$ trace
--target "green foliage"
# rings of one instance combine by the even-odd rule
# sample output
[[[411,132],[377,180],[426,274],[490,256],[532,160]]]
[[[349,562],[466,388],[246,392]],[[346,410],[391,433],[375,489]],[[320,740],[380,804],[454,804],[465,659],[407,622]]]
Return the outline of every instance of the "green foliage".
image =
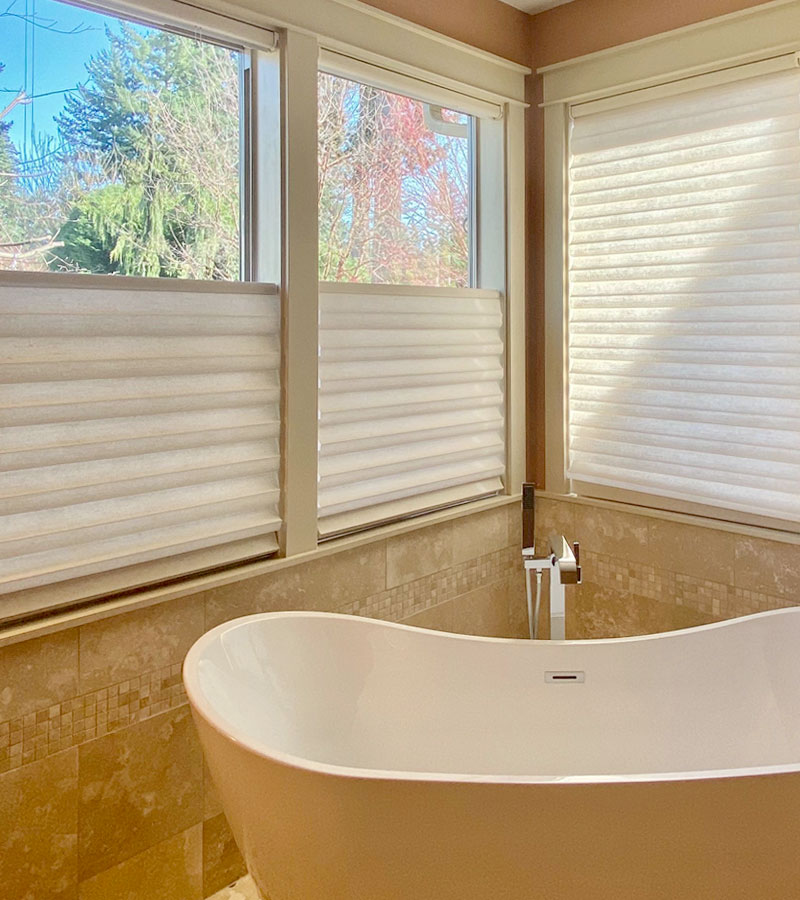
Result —
[[[10,140],[6,123],[0,122],[0,219],[0,266],[199,279],[237,279],[240,265],[240,144],[239,53],[162,30],[116,22],[105,31],[106,47],[87,61],[85,83],[65,97],[64,111],[56,118],[59,136],[41,141],[34,158],[20,162]],[[465,125],[463,135],[432,127],[422,103],[332,76],[320,76],[319,165],[320,276],[323,280],[455,285],[468,284],[469,238],[469,142]]]
[[[144,276],[169,276],[213,279],[239,277],[239,112],[237,56],[225,49],[162,31],[145,31],[123,23],[119,34],[107,30],[108,47],[87,63],[88,81],[78,94],[67,97],[65,110],[57,120],[66,151],[64,159],[68,193],[72,201],[68,219],[58,235],[65,245],[53,267]]]
[[[116,240],[107,227],[109,222],[113,221],[122,205],[120,195],[126,191],[123,185],[110,185],[87,194],[73,209],[68,220],[60,229],[59,236],[65,246],[55,267],[62,267],[67,260],[71,267],[79,271],[96,274],[117,274],[120,270],[113,257]]]

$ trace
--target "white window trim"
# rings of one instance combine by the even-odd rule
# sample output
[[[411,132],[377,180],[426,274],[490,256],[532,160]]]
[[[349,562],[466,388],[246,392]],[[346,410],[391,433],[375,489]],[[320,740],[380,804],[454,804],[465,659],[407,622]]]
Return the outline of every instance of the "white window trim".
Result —
[[[317,545],[317,343],[313,338],[318,328],[317,236],[317,78],[320,47],[334,50],[429,84],[502,109],[502,118],[488,120],[484,136],[479,138],[479,151],[502,164],[502,176],[478,185],[478,201],[485,223],[480,241],[479,286],[502,291],[506,299],[507,484],[505,496],[444,512],[450,518],[515,500],[525,476],[525,339],[524,334],[525,272],[525,163],[524,124],[526,67],[469,46],[354,0],[239,0],[205,0],[203,8],[176,0],[90,0],[88,5],[102,12],[126,16],[209,39],[228,40],[254,49],[271,50],[280,42],[281,90],[280,152],[282,159],[282,248],[280,273],[274,252],[266,252],[258,219],[254,222],[255,240],[262,255],[254,276],[260,281],[274,281],[279,274],[283,312],[283,524],[280,559],[233,568],[217,575],[188,575],[178,586],[144,587],[132,597],[116,599],[69,613],[55,612],[33,624],[10,625],[13,641],[40,629],[47,631],[75,624],[75,617],[92,616],[97,609],[129,608],[196,591],[214,582],[227,583],[315,556],[320,552]],[[274,82],[277,66],[263,66],[253,86],[256,94]],[[442,513],[432,513],[403,524],[403,530],[413,530],[440,520]],[[327,542],[326,554],[351,545],[348,538]],[[65,596],[62,602],[86,603],[90,598]]]
[[[571,482],[566,476],[567,464],[567,239],[567,136],[571,106],[581,104],[625,105],[648,92],[665,94],[690,89],[685,79],[692,79],[692,83],[728,83],[753,72],[752,65],[769,71],[787,64],[785,57],[800,51],[800,5],[794,0],[774,0],[763,5],[538,69],[543,78],[545,206],[545,432],[546,450],[545,489],[552,495],[575,495],[628,504],[669,514],[679,513],[795,534],[800,532],[798,523],[625,490]]]
[[[460,90],[454,90],[399,70],[398,64],[385,61],[368,62],[362,57],[320,47],[319,69],[326,73],[359,82],[366,83],[385,91],[406,96],[424,103],[433,103],[468,115],[496,119],[502,118],[504,104],[479,98]]]

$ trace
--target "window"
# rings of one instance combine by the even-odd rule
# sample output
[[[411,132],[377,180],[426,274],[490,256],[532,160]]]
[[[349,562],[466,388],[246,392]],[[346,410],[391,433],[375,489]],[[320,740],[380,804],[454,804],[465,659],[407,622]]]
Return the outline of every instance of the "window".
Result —
[[[465,287],[471,284],[473,117],[328,73],[319,74],[320,277],[321,281]]]
[[[568,474],[578,492],[593,494],[612,488],[800,523],[800,392],[800,79],[793,55],[769,62],[767,75],[738,70],[733,81],[699,86],[693,78],[678,86],[574,106],[569,145]]]
[[[500,292],[473,288],[476,235],[474,149],[481,118],[323,71],[319,78],[320,268],[320,409],[319,510],[321,535],[330,536],[502,491],[505,477],[504,302]],[[407,82],[407,90],[423,99],[431,88]]]
[[[4,20],[0,49],[0,161],[0,198],[3,214],[0,224],[0,268],[18,271],[49,271],[223,280],[239,279],[241,266],[242,159],[240,150],[244,107],[241,88],[247,57],[245,51],[48,0],[38,0],[35,11]]]
[[[2,97],[0,183],[0,393],[2,397],[0,571],[3,614],[12,615],[114,591],[276,552],[281,524],[279,483],[281,319],[277,286],[241,281],[262,262],[251,253],[248,158],[260,151],[259,133],[277,122],[277,96],[264,91],[258,114],[248,99],[260,71],[276,65],[272,33],[254,29],[237,45],[192,37],[45,0],[38,0],[35,11],[4,22],[0,45]],[[260,247],[278,239],[280,223],[264,216]],[[276,180],[276,159],[261,171],[263,192]]]

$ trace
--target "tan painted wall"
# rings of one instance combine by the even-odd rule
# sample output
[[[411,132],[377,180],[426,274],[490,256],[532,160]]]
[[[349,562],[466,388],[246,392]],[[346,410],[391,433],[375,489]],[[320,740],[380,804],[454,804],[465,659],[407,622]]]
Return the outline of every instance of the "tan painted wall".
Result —
[[[765,0],[628,0],[575,0],[531,17],[531,50],[528,65],[533,69],[657,34],[758,5]],[[541,102],[541,78],[533,75],[529,84],[528,145],[527,203],[528,207],[528,343],[530,352],[528,377],[529,415],[528,419],[529,475],[541,487],[544,483],[545,447],[544,423],[544,298],[543,294],[544,228],[543,115],[537,104]]]
[[[532,17],[531,67],[535,68],[655,35],[664,32],[758,5],[769,0],[639,0],[575,0]]]
[[[463,42],[527,66],[530,54],[530,16],[499,0],[368,0],[370,5]]]

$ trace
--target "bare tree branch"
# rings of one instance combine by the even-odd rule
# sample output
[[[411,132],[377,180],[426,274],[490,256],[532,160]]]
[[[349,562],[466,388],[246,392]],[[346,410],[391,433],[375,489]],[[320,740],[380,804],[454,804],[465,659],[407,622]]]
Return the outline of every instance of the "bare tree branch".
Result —
[[[16,0],[12,0],[5,10],[0,12],[0,18],[14,18],[28,23],[35,27],[55,33],[70,35],[79,34],[96,29],[92,26],[79,24],[70,29],[61,29],[57,27],[57,20],[28,14],[13,12],[13,9],[16,4]]]
[[[0,112],[0,121],[7,115],[18,105],[27,105],[32,102],[24,90],[20,90],[16,97],[3,109]]]
[[[6,252],[0,251],[0,259],[12,260],[22,260],[32,258],[39,254],[44,253],[50,250],[64,246],[64,241],[52,241],[45,245],[24,251],[16,252]],[[1,246],[9,246],[7,245],[0,245]]]

